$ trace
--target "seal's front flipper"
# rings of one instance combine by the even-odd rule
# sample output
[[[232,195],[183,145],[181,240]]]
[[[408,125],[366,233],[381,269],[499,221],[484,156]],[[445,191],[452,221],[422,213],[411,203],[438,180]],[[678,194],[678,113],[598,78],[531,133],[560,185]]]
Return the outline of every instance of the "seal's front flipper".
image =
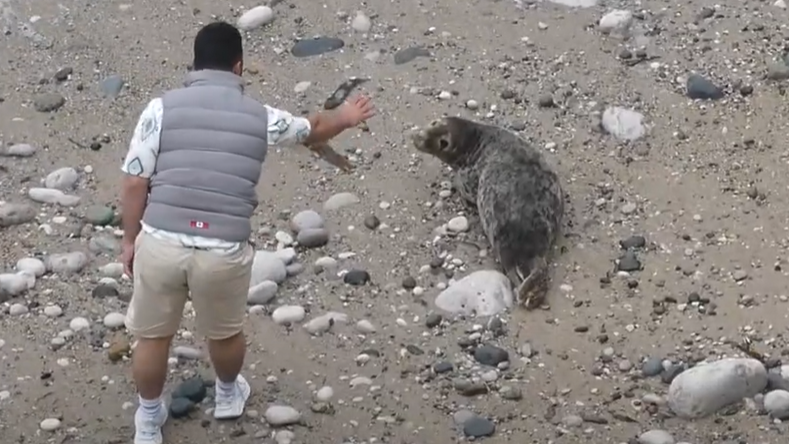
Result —
[[[530,272],[523,279],[521,270],[517,270],[522,280],[516,291],[516,295],[518,302],[528,310],[534,309],[540,307],[544,302],[548,293],[550,277],[549,274],[549,268],[546,258],[537,258],[532,262]]]

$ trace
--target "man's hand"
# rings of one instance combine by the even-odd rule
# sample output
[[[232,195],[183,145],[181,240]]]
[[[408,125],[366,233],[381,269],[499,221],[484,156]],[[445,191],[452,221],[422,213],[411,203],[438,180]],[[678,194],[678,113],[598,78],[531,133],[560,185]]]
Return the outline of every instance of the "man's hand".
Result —
[[[354,127],[367,120],[375,115],[375,109],[370,98],[362,95],[357,95],[351,98],[350,98],[337,108],[337,112],[348,128]]]
[[[124,273],[130,277],[134,276],[133,275],[133,266],[135,250],[134,242],[123,241],[122,244],[121,256],[120,260],[124,267]]]

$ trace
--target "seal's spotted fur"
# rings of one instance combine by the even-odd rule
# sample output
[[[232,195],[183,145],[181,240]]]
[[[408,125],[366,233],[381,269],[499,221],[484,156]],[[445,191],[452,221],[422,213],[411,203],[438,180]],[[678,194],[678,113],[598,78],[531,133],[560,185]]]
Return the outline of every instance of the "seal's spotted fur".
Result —
[[[537,150],[515,134],[502,128],[455,117],[445,117],[430,124],[413,135],[413,142],[417,150],[435,156],[456,171],[456,186],[463,197],[476,206],[486,235],[505,273],[517,288],[516,295],[519,302],[527,308],[535,308],[543,303],[549,286],[548,256],[559,234],[564,212],[564,195],[556,174]]]

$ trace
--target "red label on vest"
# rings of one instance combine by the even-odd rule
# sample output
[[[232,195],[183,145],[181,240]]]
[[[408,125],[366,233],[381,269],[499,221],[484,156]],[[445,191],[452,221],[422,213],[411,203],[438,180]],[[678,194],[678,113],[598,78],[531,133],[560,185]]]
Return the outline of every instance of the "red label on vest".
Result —
[[[192,228],[201,229],[207,229],[209,228],[209,224],[201,221],[197,221],[194,220],[190,221],[190,225]]]

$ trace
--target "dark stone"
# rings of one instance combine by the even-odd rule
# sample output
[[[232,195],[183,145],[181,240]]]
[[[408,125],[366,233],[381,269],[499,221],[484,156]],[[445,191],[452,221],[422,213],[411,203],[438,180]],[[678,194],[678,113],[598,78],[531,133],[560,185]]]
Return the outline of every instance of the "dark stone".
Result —
[[[497,366],[498,364],[509,360],[509,355],[507,351],[498,347],[490,345],[483,345],[475,349],[474,354],[474,359],[481,364],[491,366]]]
[[[204,400],[207,394],[205,381],[199,377],[193,377],[182,382],[176,387],[172,394],[172,398],[186,398],[195,403],[198,403]]]
[[[343,278],[344,282],[349,285],[358,286],[364,285],[369,282],[370,276],[368,272],[364,270],[354,269],[346,273]]]
[[[342,83],[324,103],[324,109],[329,110],[339,107],[350,95],[353,90],[360,85],[368,81],[370,79],[362,78],[352,78]]]
[[[98,284],[92,291],[92,296],[95,298],[100,298],[117,297],[119,294],[118,290],[113,286],[102,284]]]
[[[73,68],[71,67],[63,67],[56,72],[54,76],[55,80],[60,82],[68,80],[69,76],[73,73]]]
[[[416,356],[423,355],[425,351],[414,345],[410,344],[406,346],[406,350],[411,354]]]
[[[447,361],[443,361],[435,364],[434,363],[433,370],[436,374],[441,374],[448,373],[454,370],[454,367],[452,363]]]
[[[113,99],[117,97],[120,93],[124,85],[124,81],[120,76],[116,75],[111,76],[106,78],[100,82],[99,86],[103,96],[109,98]]]
[[[344,47],[345,45],[344,41],[338,38],[330,37],[317,37],[319,38],[299,40],[295,43],[291,49],[291,54],[294,56],[299,58],[315,56],[335,51]]]
[[[488,320],[486,327],[488,331],[492,332],[495,336],[499,336],[505,333],[505,329],[504,328],[504,324],[500,318],[496,317],[493,317]]]
[[[179,419],[187,417],[196,407],[196,404],[192,401],[190,399],[181,397],[182,398],[173,398],[169,406],[170,416],[175,419]]]
[[[467,436],[477,438],[490,436],[494,434],[495,430],[495,424],[489,420],[475,415],[466,421],[463,426],[463,433]]]
[[[48,112],[53,112],[59,109],[65,104],[66,100],[61,94],[55,93],[45,93],[37,96],[34,100],[34,108],[36,111],[45,113]]]
[[[414,60],[415,59],[421,57],[430,57],[430,53],[427,49],[420,47],[416,46],[398,50],[394,55],[394,64],[399,65],[404,64]]]
[[[444,258],[437,256],[436,256],[431,259],[429,266],[433,269],[437,269],[443,266],[444,262]]]
[[[681,364],[673,365],[668,369],[664,370],[661,375],[661,379],[663,383],[669,384],[680,374],[686,370],[685,366]]]
[[[363,223],[365,227],[371,230],[373,230],[377,229],[380,225],[380,220],[374,215],[369,215],[364,219]]]
[[[780,373],[768,372],[767,375],[768,382],[766,387],[765,392],[769,392],[775,390],[789,390],[789,383],[784,379]]]
[[[686,88],[686,93],[688,97],[692,99],[711,100],[715,100],[722,99],[725,95],[722,89],[717,86],[709,80],[697,74],[691,74],[688,78]]]
[[[375,357],[380,357],[380,353],[377,349],[373,349],[369,348],[367,349],[365,349],[360,352],[362,354],[367,354],[368,356]]]
[[[401,284],[404,289],[410,290],[416,287],[417,284],[416,279],[411,276],[407,276],[407,277],[403,279],[402,284]]]
[[[551,108],[555,106],[556,105],[552,95],[548,94],[542,94],[538,99],[538,106],[542,108]]]
[[[620,247],[625,250],[634,249],[644,248],[646,244],[646,239],[642,236],[634,235],[620,241]]]
[[[427,328],[432,328],[437,327],[441,323],[443,318],[441,314],[436,313],[432,313],[427,316],[425,320],[425,324]]]
[[[629,272],[641,270],[642,266],[636,255],[633,251],[628,251],[620,257],[617,266],[617,270],[622,271]]]
[[[642,365],[642,372],[643,376],[648,377],[654,377],[660,375],[664,370],[662,362],[662,358],[658,357],[649,357]]]

